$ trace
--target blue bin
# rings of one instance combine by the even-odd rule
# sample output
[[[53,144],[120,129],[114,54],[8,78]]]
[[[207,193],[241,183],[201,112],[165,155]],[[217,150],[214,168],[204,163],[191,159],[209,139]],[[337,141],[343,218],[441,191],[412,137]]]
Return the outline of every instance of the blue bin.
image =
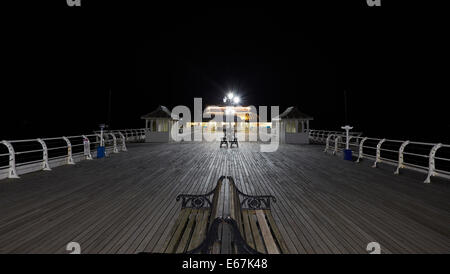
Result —
[[[344,160],[348,160],[351,161],[352,159],[352,150],[348,149],[344,149]]]
[[[105,157],[105,147],[103,146],[99,146],[97,149],[97,158],[101,158]]]

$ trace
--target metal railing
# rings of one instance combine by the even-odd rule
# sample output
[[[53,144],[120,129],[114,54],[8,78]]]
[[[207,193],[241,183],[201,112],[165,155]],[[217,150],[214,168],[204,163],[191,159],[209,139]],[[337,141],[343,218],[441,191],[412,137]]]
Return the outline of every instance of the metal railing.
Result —
[[[126,141],[140,142],[145,141],[145,128],[141,128],[137,129],[126,129],[108,130],[104,130],[104,134],[105,132],[107,133],[120,134],[120,133],[124,135]],[[100,131],[93,131],[97,134],[100,134]]]
[[[433,143],[417,142],[406,140],[399,140],[385,139],[357,136],[351,136],[349,139],[349,148],[357,152],[357,160],[358,164],[362,159],[369,159],[374,161],[372,167],[376,168],[380,162],[396,166],[394,174],[399,175],[401,169],[409,169],[428,174],[424,182],[431,183],[431,177],[435,176],[450,179],[450,145],[438,143]],[[325,148],[324,152],[330,152],[334,155],[344,150],[346,143],[346,136],[342,134],[329,134],[325,142]],[[443,155],[437,155],[438,152],[442,152]]]
[[[96,157],[91,151],[95,151],[101,142],[101,134],[94,130],[94,134],[71,136],[65,136],[50,138],[42,138],[18,140],[4,140],[0,142],[0,179],[9,178],[19,178],[19,175],[40,170],[50,170],[54,167],[67,164],[72,165],[81,160],[91,160]],[[145,129],[126,129],[118,130],[104,131],[103,138],[106,153],[117,153],[127,150],[126,145],[127,142],[137,142],[145,140]]]
[[[310,129],[309,132],[309,139],[311,143],[315,143],[322,144],[326,143],[327,139],[330,135],[341,134],[345,134],[345,131],[338,131],[320,130]],[[351,136],[358,137],[362,135],[362,132],[350,132]]]

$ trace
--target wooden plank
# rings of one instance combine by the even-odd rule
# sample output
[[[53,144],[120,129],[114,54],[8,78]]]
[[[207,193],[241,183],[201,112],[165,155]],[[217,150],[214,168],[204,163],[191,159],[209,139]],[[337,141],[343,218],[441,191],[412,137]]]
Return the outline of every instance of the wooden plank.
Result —
[[[176,253],[184,253],[187,249],[189,245],[189,243],[191,239],[191,233],[194,228],[195,220],[199,211],[197,210],[199,209],[192,209],[191,214],[190,213],[188,222],[185,228],[180,241],[177,247]]]
[[[273,232],[275,238],[281,250],[281,253],[285,254],[289,253],[289,251],[283,238],[279,230],[278,226],[273,218],[272,214],[270,210],[264,210],[264,212],[266,216],[271,229]]]
[[[218,217],[223,217],[224,206],[225,202],[224,195],[225,197],[225,190],[224,183],[223,181],[219,190],[217,201],[217,206],[215,211],[213,220]],[[218,229],[218,234],[219,240],[214,243],[212,249],[212,254],[220,254],[221,250],[221,244],[223,228],[223,223],[220,223]],[[210,224],[211,225],[212,221]]]
[[[230,216],[235,220],[237,220],[236,213],[236,200],[234,188],[230,182],[228,186],[229,188],[229,194],[230,212]],[[239,200],[238,197],[237,200]]]
[[[255,249],[255,243],[253,237],[249,220],[249,217],[248,210],[242,210],[243,222],[243,227],[244,231],[243,236],[245,239],[248,245],[254,249]]]
[[[256,214],[259,225],[266,249],[268,254],[278,254],[280,253],[274,240],[266,219],[265,214],[262,210],[256,210]]]
[[[196,221],[195,230],[193,231],[192,238],[189,245],[188,250],[191,250],[199,246],[205,238],[207,231],[207,223],[209,215],[210,210],[202,210],[197,214]]]
[[[258,228],[257,223],[257,219],[255,210],[248,210],[248,214],[251,231],[255,244],[255,248],[258,252],[265,253],[266,253],[266,250],[263,242],[262,237]]]
[[[189,219],[190,213],[191,213],[191,209],[190,208],[185,210],[183,215],[182,215],[179,223],[167,246],[165,250],[166,253],[174,253],[177,247],[184,230],[186,226],[186,224]]]
[[[231,234],[230,226],[228,225],[222,225],[221,238],[220,236],[221,244],[220,253],[223,254],[232,254],[231,239],[232,235]],[[231,202],[230,201],[230,183],[227,179],[224,183],[223,188],[223,195],[224,203],[223,210],[221,214],[222,218],[226,218],[231,215],[230,214],[232,206]]]

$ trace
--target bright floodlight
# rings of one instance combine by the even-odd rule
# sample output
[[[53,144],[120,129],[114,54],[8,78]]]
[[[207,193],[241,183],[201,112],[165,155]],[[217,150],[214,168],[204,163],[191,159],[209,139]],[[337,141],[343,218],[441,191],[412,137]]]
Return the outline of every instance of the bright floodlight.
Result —
[[[232,100],[234,96],[232,92],[229,92],[227,96],[228,96],[228,99]]]
[[[240,102],[240,98],[236,96],[237,97],[234,97],[233,101],[236,105],[237,104]]]
[[[227,99],[227,97],[224,97],[223,102],[226,103]]]

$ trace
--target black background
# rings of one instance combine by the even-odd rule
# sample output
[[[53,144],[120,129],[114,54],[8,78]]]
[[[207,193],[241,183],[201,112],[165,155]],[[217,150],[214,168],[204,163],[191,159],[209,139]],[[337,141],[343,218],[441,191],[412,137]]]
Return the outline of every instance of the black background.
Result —
[[[225,273],[279,273],[283,271],[287,273],[295,273],[313,271],[319,271],[325,273],[333,273],[341,271],[347,273],[380,273],[389,269],[395,272],[408,272],[432,266],[437,269],[443,265],[448,256],[443,254],[429,255],[370,255],[358,254],[344,255],[266,255],[262,256],[248,255],[189,255],[173,254],[105,255],[90,254],[74,255],[62,255],[0,255],[0,261],[3,266],[10,266],[26,272],[41,270],[47,273],[83,273],[87,271],[112,273],[126,273],[157,272],[164,271],[169,272],[214,273],[218,272]],[[223,267],[218,267],[212,272],[206,269],[201,270],[197,269],[186,270],[182,268],[183,262],[190,259],[196,260],[213,260],[226,264],[226,259],[267,259],[269,267],[265,269],[227,269]]]
[[[310,127],[318,129],[338,129],[345,123],[344,89],[348,99],[348,122],[367,136],[435,142],[450,142],[447,132],[450,128],[448,102],[448,33],[442,8],[425,1],[394,1],[382,1],[382,7],[368,7],[365,0],[347,1],[300,1],[296,4],[279,2],[263,3],[256,2],[251,5],[220,3],[216,6],[171,2],[165,5],[150,3],[146,6],[125,2],[82,0],[82,7],[69,7],[63,1],[37,1],[2,8],[2,31],[0,140],[86,134],[108,120],[108,94],[111,89],[111,128],[132,128],[145,126],[140,117],[162,104],[170,108],[179,105],[193,106],[193,97],[202,97],[204,105],[221,103],[221,99],[228,90],[233,89],[242,97],[244,105],[279,105],[281,111],[294,104],[315,118]]]

